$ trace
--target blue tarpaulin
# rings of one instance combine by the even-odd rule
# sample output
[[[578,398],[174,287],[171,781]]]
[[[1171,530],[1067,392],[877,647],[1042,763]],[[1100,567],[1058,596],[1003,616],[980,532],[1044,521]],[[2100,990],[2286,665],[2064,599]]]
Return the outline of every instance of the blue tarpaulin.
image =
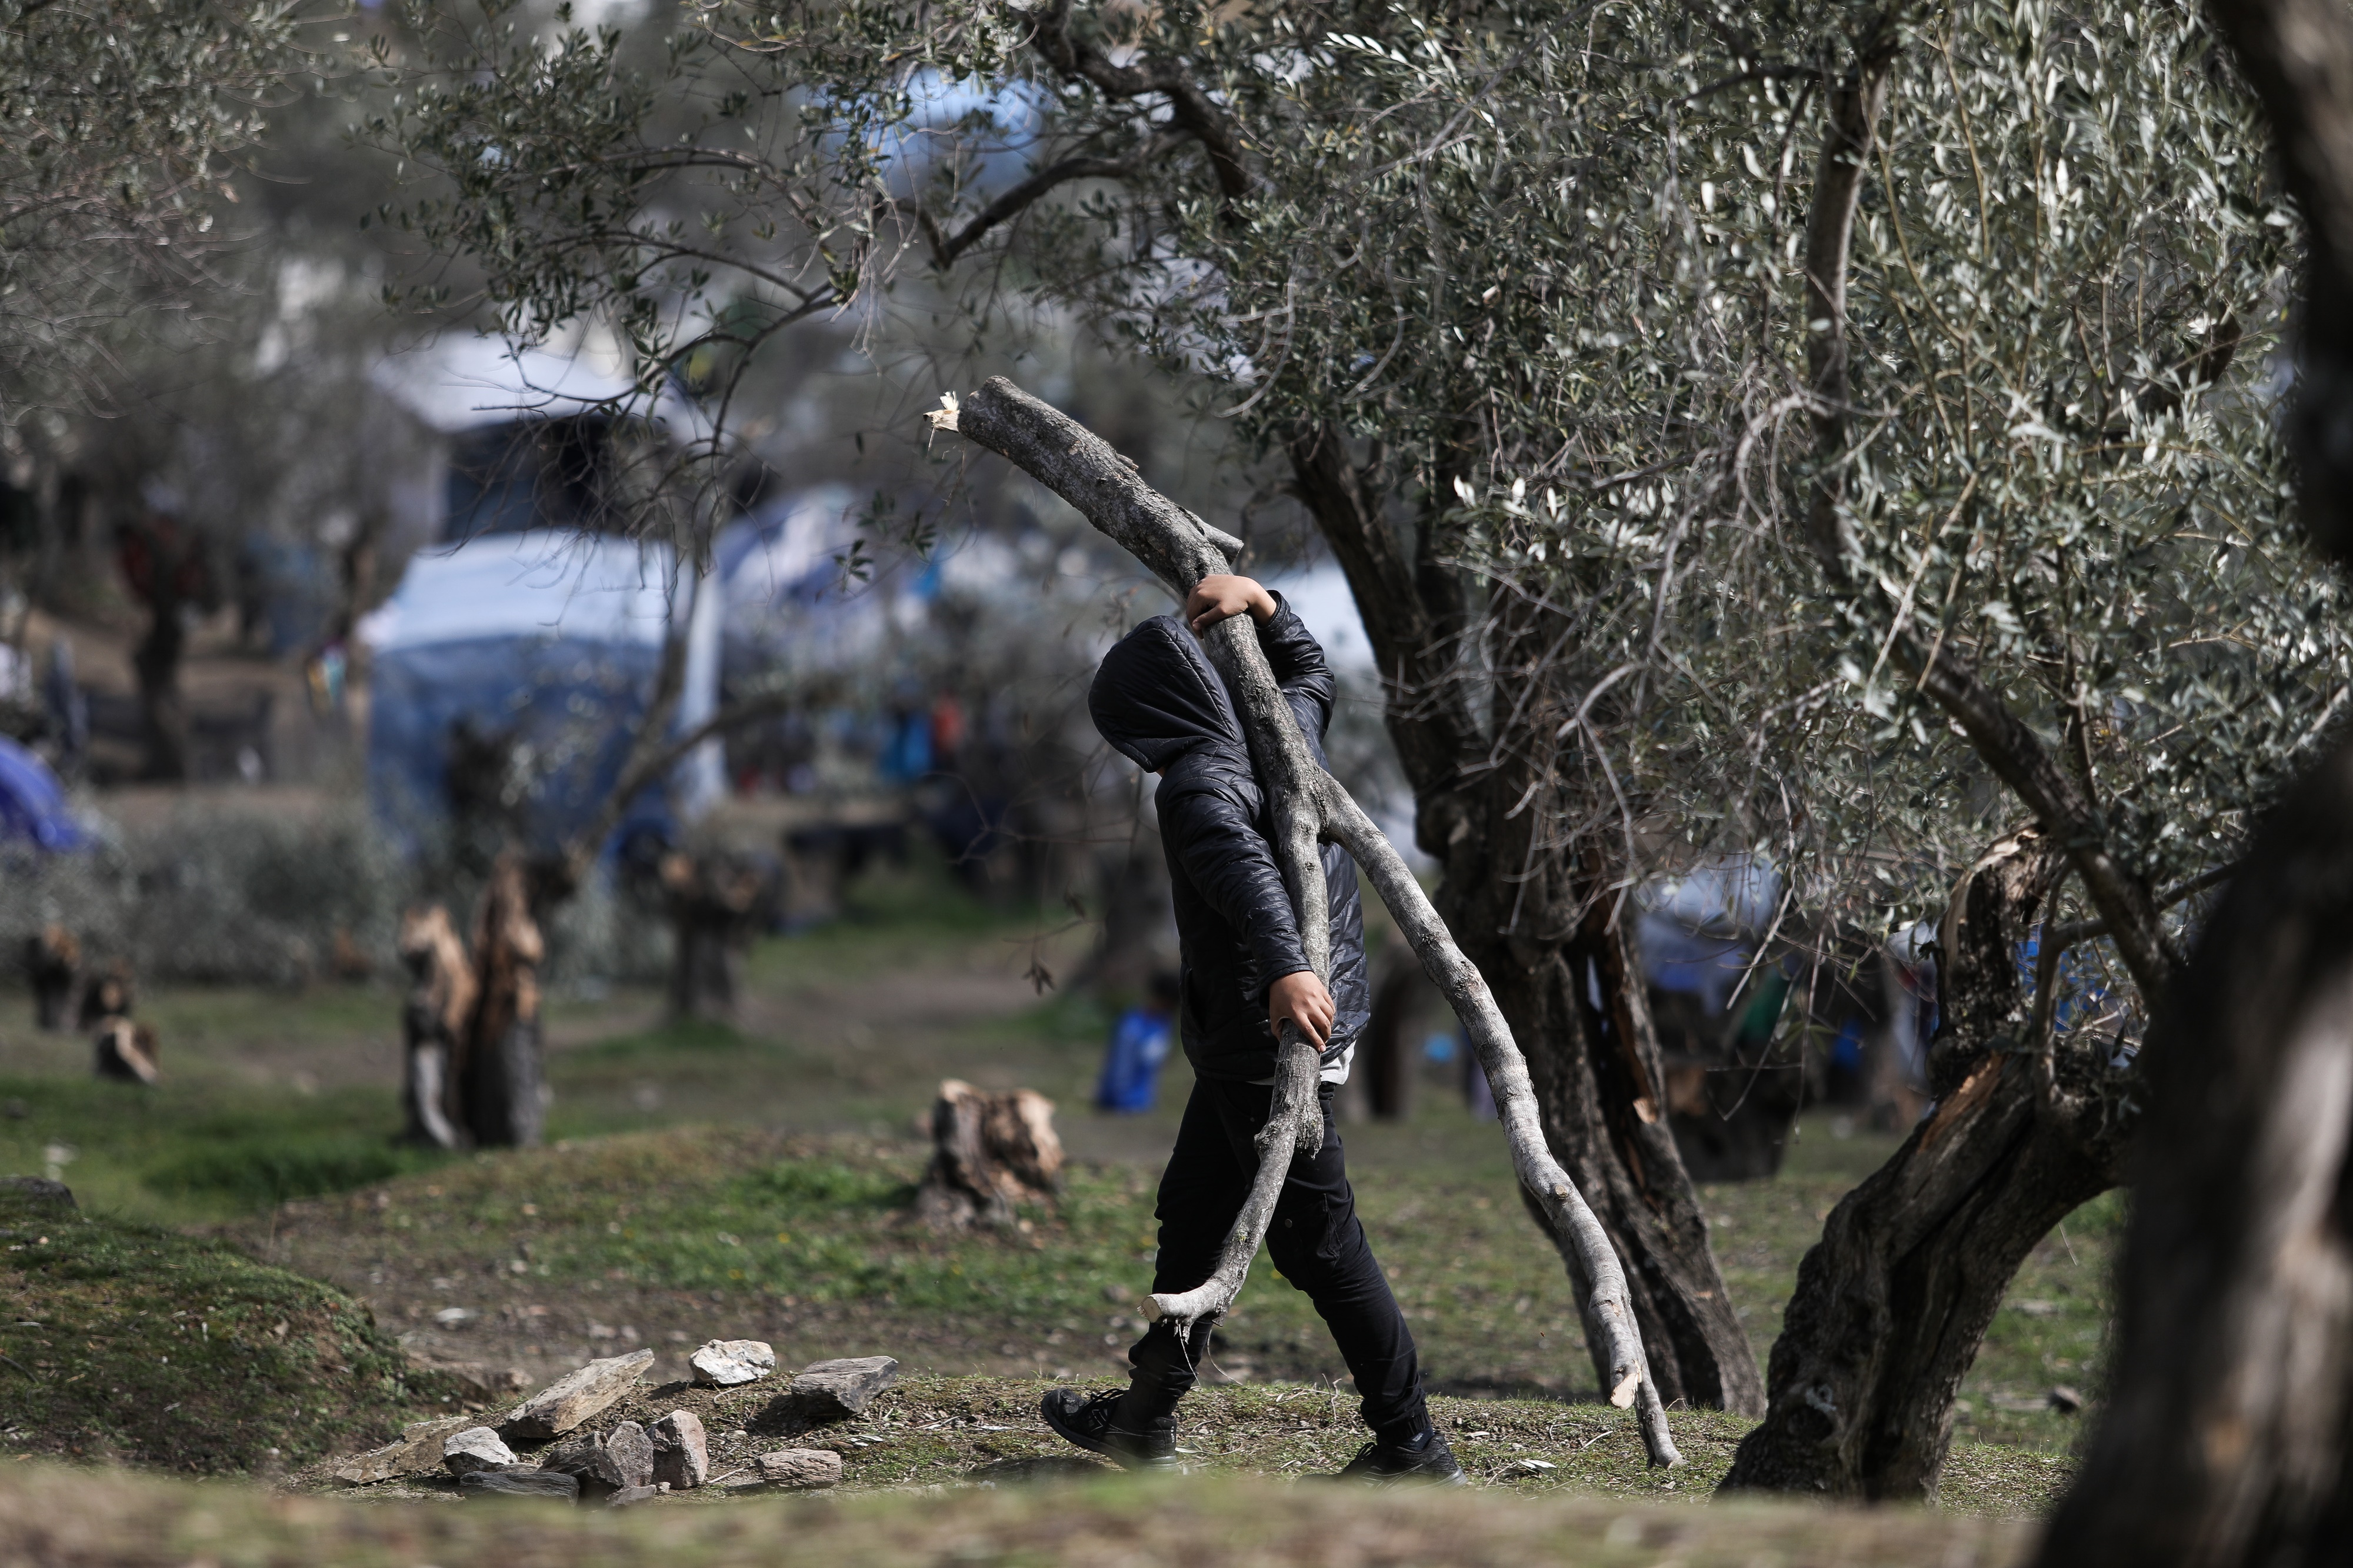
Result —
[[[0,843],[25,843],[47,852],[69,852],[86,847],[90,838],[69,811],[60,784],[41,758],[13,740],[0,736]]]

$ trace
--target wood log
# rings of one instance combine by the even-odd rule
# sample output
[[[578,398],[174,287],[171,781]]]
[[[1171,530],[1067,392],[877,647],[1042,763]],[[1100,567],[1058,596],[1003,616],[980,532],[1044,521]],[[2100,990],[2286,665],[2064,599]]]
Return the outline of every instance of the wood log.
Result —
[[[480,904],[472,945],[479,988],[458,1073],[468,1131],[478,1147],[533,1147],[540,1142],[546,1111],[537,969],[544,955],[543,938],[531,912],[525,862],[519,853],[508,850],[498,857]]]
[[[1528,1068],[1482,975],[1465,957],[1399,855],[1345,791],[1315,763],[1245,616],[1217,624],[1203,638],[1205,649],[1233,693],[1260,782],[1270,801],[1270,841],[1290,892],[1311,967],[1329,982],[1329,931],[1319,845],[1326,837],[1341,842],[1373,883],[1436,984],[1452,1005],[1488,1076],[1521,1184],[1546,1215],[1567,1260],[1605,1373],[1605,1393],[1613,1405],[1637,1408],[1649,1458],[1655,1466],[1681,1463],[1642,1346],[1621,1263],[1588,1205],[1545,1144]],[[1182,601],[1204,575],[1226,572],[1239,543],[1144,484],[1132,464],[1083,427],[997,376],[961,405],[951,395],[929,419],[1012,460],[1144,563]],[[1288,1025],[1280,1041],[1272,1111],[1258,1140],[1260,1168],[1214,1273],[1197,1289],[1154,1297],[1155,1309],[1182,1335],[1229,1310],[1261,1245],[1291,1161],[1320,1150],[1323,1127],[1316,1094],[1318,1054]]]
[[[480,990],[473,966],[444,906],[438,903],[407,910],[402,917],[398,950],[412,982],[403,1008],[405,1142],[448,1149],[465,1145],[467,1122],[459,1091],[470,1019]]]
[[[1061,1192],[1065,1158],[1052,1122],[1053,1101],[1027,1088],[993,1094],[955,1079],[942,1082],[931,1120],[935,1150],[918,1192],[916,1214],[936,1230],[961,1230],[978,1224],[999,1228],[1014,1223],[1016,1203],[1052,1199]]]
[[[782,894],[782,869],[772,860],[737,852],[712,851],[695,855],[674,853],[662,857],[657,873],[675,938],[670,990],[670,1006],[674,1016],[726,1021],[734,1015],[742,954],[754,929],[776,912]]]

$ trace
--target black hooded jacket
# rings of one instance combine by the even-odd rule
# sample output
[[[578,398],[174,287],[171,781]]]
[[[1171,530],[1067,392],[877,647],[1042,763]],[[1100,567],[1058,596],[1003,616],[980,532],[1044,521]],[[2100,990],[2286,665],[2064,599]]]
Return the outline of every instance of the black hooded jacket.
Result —
[[[1090,711],[1103,739],[1140,766],[1161,774],[1155,800],[1182,950],[1182,1043],[1197,1073],[1204,1078],[1261,1082],[1275,1073],[1275,1045],[1267,1026],[1267,989],[1280,976],[1310,968],[1269,839],[1267,808],[1229,691],[1184,622],[1165,615],[1144,623],[1106,654],[1089,692]],[[1357,1040],[1369,1019],[1370,995],[1364,952],[1362,913],[1354,864],[1337,845],[1323,847],[1331,932],[1335,1026],[1324,1054],[1327,1063]],[[1336,687],[1320,648],[1293,609],[1277,595],[1277,613],[1257,629],[1261,647],[1319,764]]]

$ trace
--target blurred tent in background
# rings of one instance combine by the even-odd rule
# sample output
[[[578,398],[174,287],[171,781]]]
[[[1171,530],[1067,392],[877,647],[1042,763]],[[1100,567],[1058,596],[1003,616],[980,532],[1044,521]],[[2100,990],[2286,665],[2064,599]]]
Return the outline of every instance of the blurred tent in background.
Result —
[[[411,852],[449,831],[510,839],[534,852],[552,851],[591,822],[618,777],[674,626],[685,625],[686,679],[674,724],[681,732],[709,719],[717,702],[722,595],[699,591],[691,563],[668,538],[630,536],[626,496],[633,465],[658,469],[679,446],[709,435],[692,405],[666,391],[642,416],[616,412],[633,402],[634,381],[594,365],[586,353],[512,353],[497,340],[454,336],[429,349],[385,359],[374,379],[445,440],[439,542],[416,553],[394,595],[356,629],[373,658],[368,763],[371,796],[381,816]],[[683,762],[670,789],[633,804],[617,837],[653,830],[669,842],[723,792],[720,748],[712,742]]]

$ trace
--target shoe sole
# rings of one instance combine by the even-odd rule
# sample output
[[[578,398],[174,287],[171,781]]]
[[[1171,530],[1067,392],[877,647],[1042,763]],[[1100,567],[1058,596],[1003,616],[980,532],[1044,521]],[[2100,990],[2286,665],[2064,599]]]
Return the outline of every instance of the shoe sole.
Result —
[[[1040,1415],[1050,1427],[1065,1440],[1079,1447],[1112,1459],[1115,1463],[1131,1471],[1161,1470],[1176,1468],[1175,1457],[1166,1459],[1154,1459],[1124,1453],[1085,1435],[1064,1422],[1054,1406],[1041,1403]]]

